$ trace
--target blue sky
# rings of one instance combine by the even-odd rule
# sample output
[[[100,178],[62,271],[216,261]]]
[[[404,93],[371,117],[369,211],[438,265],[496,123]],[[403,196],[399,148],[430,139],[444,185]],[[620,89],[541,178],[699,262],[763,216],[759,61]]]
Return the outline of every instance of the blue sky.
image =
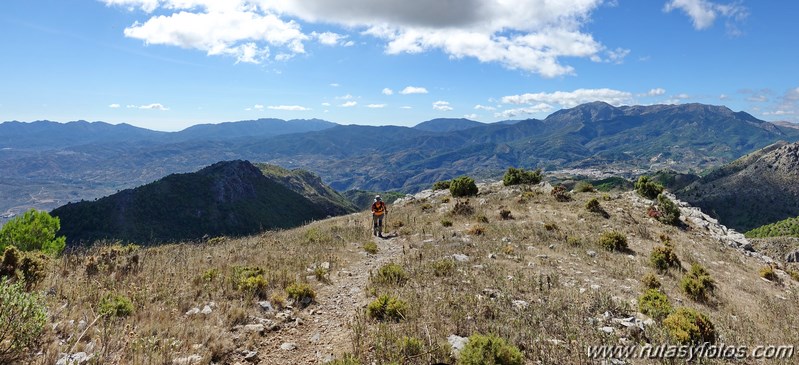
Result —
[[[285,119],[320,118],[343,124],[411,126],[436,117],[467,118],[487,122],[509,119],[542,118],[556,110],[599,99],[617,105],[701,102],[746,111],[763,120],[799,121],[799,89],[796,26],[799,1],[652,0],[558,0],[281,0],[5,0],[0,3],[0,121],[81,120],[127,123],[156,130],[175,131],[196,124],[274,117]]]

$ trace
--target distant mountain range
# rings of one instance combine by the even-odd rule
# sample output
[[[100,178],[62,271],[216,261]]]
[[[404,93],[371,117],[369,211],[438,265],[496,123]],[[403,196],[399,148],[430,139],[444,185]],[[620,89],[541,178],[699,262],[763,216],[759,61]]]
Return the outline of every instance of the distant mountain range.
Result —
[[[0,124],[0,218],[33,207],[48,210],[70,201],[91,200],[156,180],[173,173],[191,172],[219,161],[242,159],[313,171],[335,190],[397,191],[412,192],[429,187],[433,182],[466,174],[479,178],[497,178],[510,166],[547,170],[592,168],[632,176],[642,172],[668,168],[680,172],[697,172],[720,166],[746,154],[780,140],[792,142],[799,139],[799,130],[762,121],[744,112],[734,112],[725,107],[697,104],[614,107],[603,102],[594,102],[556,112],[543,120],[532,119],[488,124],[462,119],[439,119],[421,123],[414,127],[341,125],[318,120],[285,121],[270,119],[197,126],[173,133],[156,132],[130,126],[80,122],[63,124],[48,122]]]
[[[98,200],[67,204],[52,211],[61,221],[60,235],[66,236],[69,244],[88,243],[105,239],[145,244],[198,239],[204,237],[249,235],[267,229],[295,227],[312,220],[353,212],[355,208],[341,196],[322,184],[316,175],[305,172],[292,172],[272,166],[261,165],[260,169],[248,162],[238,160],[217,163],[194,173],[173,174],[155,182],[132,189],[128,189]],[[271,171],[264,175],[263,170]]]
[[[784,143],[777,143],[749,154],[716,170],[676,192],[681,199],[701,208],[706,212],[717,217],[721,223],[742,232],[785,219],[799,216],[799,143],[788,144]]]

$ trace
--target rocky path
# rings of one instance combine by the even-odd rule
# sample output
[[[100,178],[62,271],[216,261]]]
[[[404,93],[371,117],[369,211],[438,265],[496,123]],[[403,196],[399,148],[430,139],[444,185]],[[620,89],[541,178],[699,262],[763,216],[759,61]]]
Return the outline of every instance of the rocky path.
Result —
[[[408,241],[405,237],[375,238],[378,248],[377,254],[372,255],[365,252],[359,243],[351,243],[347,249],[349,256],[356,258],[349,262],[340,263],[340,267],[331,267],[329,284],[316,284],[316,302],[303,310],[294,310],[289,317],[279,311],[275,316],[275,320],[284,322],[277,331],[266,334],[256,351],[257,355],[250,358],[250,363],[267,364],[322,364],[338,357],[345,352],[352,352],[352,335],[351,322],[358,311],[362,311],[369,302],[369,295],[365,292],[370,274],[386,263],[397,260],[403,255],[403,247]],[[242,365],[248,360],[241,360]]]

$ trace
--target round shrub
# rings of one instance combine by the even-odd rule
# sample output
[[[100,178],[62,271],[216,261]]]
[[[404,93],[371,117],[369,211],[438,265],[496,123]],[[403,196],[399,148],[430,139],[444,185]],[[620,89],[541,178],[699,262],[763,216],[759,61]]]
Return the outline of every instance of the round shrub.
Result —
[[[586,181],[579,181],[575,186],[574,191],[579,192],[595,192],[596,190],[592,184],[590,182]]]
[[[286,288],[286,292],[288,297],[295,300],[300,306],[304,307],[308,305],[314,301],[316,293],[310,285],[306,283],[293,283]]]
[[[682,344],[701,344],[705,342],[714,343],[716,338],[715,329],[709,318],[705,315],[693,309],[683,307],[666,317],[663,322],[663,326],[668,332],[670,337],[675,341]]]
[[[447,180],[441,180],[443,181],[438,181],[433,184],[432,189],[435,190],[445,190],[450,189],[451,181]]]
[[[46,309],[37,295],[26,292],[20,283],[12,283],[4,277],[0,282],[0,363],[15,363],[37,344],[43,330],[46,320]]]
[[[407,303],[395,297],[383,294],[370,303],[367,307],[367,315],[379,321],[384,321],[388,320],[399,321],[405,318],[408,308]]]
[[[0,251],[4,250],[5,247],[13,245],[23,251],[32,251],[39,250],[47,254],[56,255],[60,254],[65,248],[65,236],[56,237],[57,232],[60,230],[60,219],[57,217],[52,217],[48,212],[31,209],[22,215],[14,218],[5,223],[0,230]]]
[[[571,200],[571,196],[569,192],[567,190],[565,186],[561,185],[557,185],[552,188],[552,189],[550,193],[557,201],[562,202],[566,202]]]
[[[657,289],[661,288],[662,284],[654,273],[649,272],[642,277],[641,281],[645,288],[650,289]]]
[[[643,197],[650,199],[654,199],[664,190],[663,186],[654,181],[650,180],[650,176],[643,175],[638,178],[634,185],[634,188],[637,193]]]
[[[541,182],[542,178],[541,169],[538,169],[534,171],[526,171],[523,169],[517,169],[510,166],[503,177],[503,184],[507,186],[523,184],[537,184]]]
[[[598,200],[599,199],[593,198],[587,202],[585,207],[588,211],[598,213],[602,212],[602,208]]]
[[[468,342],[461,351],[458,361],[458,365],[481,365],[485,364],[508,365],[520,365],[524,363],[524,357],[517,347],[509,344],[502,338],[492,335],[486,335],[475,334],[470,336]]]
[[[779,278],[774,269],[772,266],[768,265],[763,267],[759,270],[759,273],[761,277],[771,281],[779,281]]]
[[[390,285],[396,285],[401,286],[405,284],[408,279],[408,275],[403,268],[399,265],[395,263],[388,263],[379,268],[377,274],[373,279],[373,282]]]
[[[715,288],[715,282],[704,267],[699,264],[693,264],[689,273],[685,275],[681,281],[681,287],[686,294],[695,301],[703,302],[707,300],[709,295]]]
[[[663,223],[676,226],[680,224],[680,211],[676,204],[663,194],[657,195],[658,207],[658,214],[657,219]]]
[[[126,317],[133,313],[134,308],[129,298],[120,294],[111,294],[109,293],[100,300],[99,307],[99,314],[106,317]]]
[[[474,196],[478,194],[478,189],[475,183],[474,179],[467,176],[463,176],[452,180],[449,188],[450,192],[453,197],[459,197]]]
[[[673,311],[672,307],[666,295],[655,289],[648,289],[645,293],[640,296],[638,300],[638,306],[640,312],[658,320],[663,319]]]
[[[661,271],[666,271],[672,267],[677,268],[681,267],[680,262],[673,250],[670,244],[663,246],[655,247],[650,255],[650,262],[653,267]]]
[[[628,249],[627,240],[626,236],[622,233],[614,230],[615,231],[607,231],[602,233],[599,239],[600,246],[609,251],[622,251]]]

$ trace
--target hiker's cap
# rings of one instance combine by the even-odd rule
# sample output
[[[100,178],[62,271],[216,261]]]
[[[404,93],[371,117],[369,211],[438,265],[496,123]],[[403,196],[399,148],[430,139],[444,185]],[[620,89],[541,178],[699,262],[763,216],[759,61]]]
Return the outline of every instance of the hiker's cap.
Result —
[[[377,200],[381,200],[381,199],[380,195],[376,195],[375,198]]]

